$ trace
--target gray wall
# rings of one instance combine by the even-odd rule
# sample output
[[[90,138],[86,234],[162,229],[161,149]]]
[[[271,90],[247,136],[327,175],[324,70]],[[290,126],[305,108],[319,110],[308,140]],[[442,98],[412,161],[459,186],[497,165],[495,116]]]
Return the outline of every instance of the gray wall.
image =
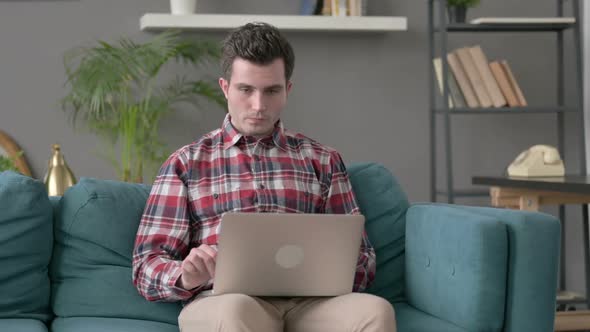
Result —
[[[338,149],[347,161],[374,161],[382,163],[394,172],[412,201],[429,200],[429,171],[427,65],[426,1],[370,1],[369,14],[408,16],[409,31],[383,34],[337,33],[287,33],[296,51],[297,58],[293,91],[283,117],[287,127],[300,131]],[[97,140],[93,135],[73,130],[59,106],[59,99],[65,94],[62,55],[68,49],[100,39],[112,41],[122,35],[145,40],[151,34],[139,32],[139,19],[144,12],[168,12],[168,0],[108,0],[96,1],[0,1],[0,128],[10,134],[24,150],[36,177],[41,178],[45,171],[52,143],[61,143],[67,161],[78,177],[115,178],[115,173],[108,163],[96,156]],[[556,144],[555,115],[466,115],[454,117],[452,122],[457,186],[469,187],[471,174],[499,174],[518,152],[531,145],[541,143]],[[555,103],[555,39],[552,35],[524,34],[455,35],[450,46],[455,47],[480,43],[489,58],[508,58],[531,106]],[[198,112],[186,108],[164,124],[163,136],[172,149],[186,144],[219,125],[224,113],[217,109]],[[199,11],[210,13],[296,14],[299,1],[277,0],[224,1],[199,0]],[[485,1],[468,16],[548,16],[554,13],[555,1],[507,1]],[[584,290],[582,262],[580,208],[568,208],[567,250],[568,286],[575,290]],[[565,159],[568,171],[577,171],[579,130],[575,117],[566,118],[568,128]],[[467,204],[488,204],[487,198],[458,201]],[[220,40],[224,33],[191,34]],[[567,101],[574,101],[573,84],[567,84]],[[567,77],[573,79],[573,67],[568,64]],[[569,63],[574,59],[567,52]],[[545,211],[555,214],[555,208]]]

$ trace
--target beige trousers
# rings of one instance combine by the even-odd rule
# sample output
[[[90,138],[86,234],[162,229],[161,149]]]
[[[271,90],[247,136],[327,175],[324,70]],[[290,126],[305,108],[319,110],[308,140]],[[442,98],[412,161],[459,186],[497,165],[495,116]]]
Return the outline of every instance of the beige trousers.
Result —
[[[382,298],[368,294],[352,293],[343,296],[323,298],[288,298],[252,297],[240,294],[229,294],[197,298],[192,302],[184,307],[179,316],[178,321],[181,332],[210,332],[214,331],[275,332],[281,331],[298,332],[333,332],[352,331],[375,332],[396,332],[395,314],[392,305]]]

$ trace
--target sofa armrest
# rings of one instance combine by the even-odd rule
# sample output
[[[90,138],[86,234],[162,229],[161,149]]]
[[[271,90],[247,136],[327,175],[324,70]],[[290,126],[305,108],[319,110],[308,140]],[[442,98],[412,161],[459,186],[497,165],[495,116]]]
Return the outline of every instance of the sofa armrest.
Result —
[[[554,328],[560,248],[561,230],[560,221],[553,216],[543,213],[494,208],[454,206],[459,209],[497,218],[507,226],[509,238],[508,269],[506,308],[504,331],[508,332],[525,331],[542,331],[553,332]]]
[[[502,327],[504,318],[508,240],[506,226],[495,218],[450,207],[423,205],[414,205],[408,209],[406,217],[406,273],[407,299],[410,304],[418,309],[471,331],[499,331]]]
[[[406,282],[408,302],[419,309],[472,331],[536,331],[553,331],[557,270],[559,252],[559,221],[547,214],[500,209],[441,204],[419,204],[411,207],[407,214],[406,243]]]

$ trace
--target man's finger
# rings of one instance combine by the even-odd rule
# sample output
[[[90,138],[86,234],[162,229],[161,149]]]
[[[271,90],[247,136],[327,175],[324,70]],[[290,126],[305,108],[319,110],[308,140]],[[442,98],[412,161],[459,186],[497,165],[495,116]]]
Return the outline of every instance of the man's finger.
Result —
[[[190,274],[200,274],[204,267],[202,263],[197,259],[186,259],[183,263],[183,270],[189,273]]]
[[[214,276],[215,270],[215,262],[213,257],[212,257],[207,253],[203,251],[202,251],[196,254],[200,256],[201,262],[205,267],[208,273],[211,278]]]
[[[205,252],[210,256],[215,259],[217,254],[217,251],[211,247],[207,245],[201,245],[201,246],[197,248]]]

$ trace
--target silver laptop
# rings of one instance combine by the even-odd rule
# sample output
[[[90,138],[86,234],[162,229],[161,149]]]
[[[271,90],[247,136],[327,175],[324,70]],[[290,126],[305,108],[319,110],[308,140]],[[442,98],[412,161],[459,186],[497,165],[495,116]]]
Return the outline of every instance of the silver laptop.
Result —
[[[218,243],[218,250],[213,291],[214,295],[229,293],[240,293],[255,296],[334,296],[346,294],[352,291],[364,224],[364,215],[304,214],[282,213],[226,213],[222,217]]]

